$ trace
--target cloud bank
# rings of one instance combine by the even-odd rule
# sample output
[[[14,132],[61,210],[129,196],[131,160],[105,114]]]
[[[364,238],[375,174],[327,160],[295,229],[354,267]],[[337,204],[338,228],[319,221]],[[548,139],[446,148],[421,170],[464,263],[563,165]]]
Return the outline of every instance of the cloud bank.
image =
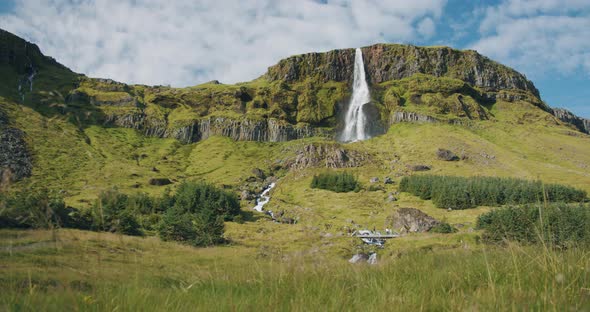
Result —
[[[554,74],[565,76],[572,75],[590,75],[590,18],[590,1],[584,0],[569,0],[565,1],[553,0],[506,0],[496,6],[487,7],[479,28],[480,37],[471,47],[495,59],[510,65],[535,77],[544,77]]]
[[[292,54],[360,46],[380,42],[413,42],[433,37],[436,32],[435,24],[442,14],[446,1],[434,0],[414,0],[410,2],[393,0],[326,0],[322,1],[300,0],[230,0],[224,1],[186,0],[39,0],[17,2],[12,13],[0,16],[0,26],[38,44],[44,53],[52,56],[74,70],[95,77],[107,77],[130,83],[157,84],[171,84],[175,86],[187,86],[214,79],[229,82],[250,80],[264,73],[267,67]]]

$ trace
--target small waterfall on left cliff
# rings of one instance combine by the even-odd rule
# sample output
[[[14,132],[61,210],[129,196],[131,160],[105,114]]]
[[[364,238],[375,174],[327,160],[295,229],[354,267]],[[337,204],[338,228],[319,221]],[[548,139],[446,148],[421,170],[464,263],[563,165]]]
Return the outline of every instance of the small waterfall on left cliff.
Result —
[[[344,129],[340,137],[341,141],[350,142],[368,139],[370,137],[367,130],[367,117],[363,109],[364,105],[370,102],[370,94],[367,82],[366,81],[363,58],[361,48],[356,48],[355,53],[354,73],[353,82],[353,90],[351,99],[348,106],[344,121]]]

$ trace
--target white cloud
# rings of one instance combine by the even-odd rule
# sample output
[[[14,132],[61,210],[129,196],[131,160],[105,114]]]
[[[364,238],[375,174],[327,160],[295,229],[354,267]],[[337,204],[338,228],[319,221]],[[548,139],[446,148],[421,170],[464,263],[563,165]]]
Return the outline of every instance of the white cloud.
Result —
[[[435,31],[435,24],[433,20],[428,17],[419,22],[417,26],[418,30],[418,33],[427,38],[428,38],[434,35]]]
[[[590,41],[586,40],[590,37],[590,2],[586,0],[570,0],[566,1],[550,0],[506,0],[500,4],[487,9],[483,20],[480,25],[480,38],[471,47],[488,56],[515,67],[531,76],[542,77],[552,74],[569,75],[580,72],[590,75]]]
[[[292,54],[358,46],[387,41],[410,41],[434,35],[434,21],[441,16],[446,1],[432,0],[415,0],[411,2],[396,0],[333,0],[323,1],[301,0],[248,0],[206,1],[176,0],[38,0],[17,2],[14,13],[0,16],[0,27],[38,43],[44,53],[52,56],[76,71],[97,77],[107,77],[127,82],[153,84],[191,85],[213,79],[229,82],[249,80],[263,74],[266,68],[282,58]]]

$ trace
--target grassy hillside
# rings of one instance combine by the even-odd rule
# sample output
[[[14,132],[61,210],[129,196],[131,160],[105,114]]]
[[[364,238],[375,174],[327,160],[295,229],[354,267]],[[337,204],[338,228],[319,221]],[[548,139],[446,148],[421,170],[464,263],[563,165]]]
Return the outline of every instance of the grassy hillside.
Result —
[[[153,238],[133,238],[108,234],[63,230],[51,232],[20,232],[0,230],[1,257],[4,268],[0,282],[4,291],[0,295],[0,303],[4,308],[31,311],[41,308],[48,311],[59,311],[66,307],[77,310],[114,310],[125,311],[148,310],[244,310],[319,310],[334,311],[354,309],[387,310],[394,306],[398,309],[449,310],[512,310],[516,309],[549,310],[559,307],[563,309],[584,310],[590,305],[587,294],[590,277],[586,269],[590,263],[586,253],[576,249],[558,252],[538,247],[523,247],[512,244],[502,248],[481,246],[462,241],[455,248],[417,247],[411,251],[389,248],[383,252],[378,266],[354,266],[320,255],[301,253],[287,257],[266,248],[257,252],[246,247],[236,246],[197,249],[171,243],[163,243]],[[420,241],[413,237],[413,245],[421,246]]]

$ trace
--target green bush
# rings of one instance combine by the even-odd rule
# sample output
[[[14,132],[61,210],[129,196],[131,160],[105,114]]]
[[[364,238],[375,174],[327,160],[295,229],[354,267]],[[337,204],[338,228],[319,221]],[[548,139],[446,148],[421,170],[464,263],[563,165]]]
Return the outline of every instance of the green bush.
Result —
[[[346,172],[325,172],[314,176],[311,183],[310,188],[316,188],[330,190],[336,192],[344,192],[357,191],[360,189],[360,185],[355,176],[350,173]]]
[[[0,199],[0,227],[27,228],[42,228],[67,227],[88,228],[90,224],[89,216],[80,212],[76,209],[66,206],[62,196],[57,193],[48,191],[47,189],[36,190],[31,189],[10,195],[4,193]]]
[[[171,240],[184,242],[196,246],[208,246],[224,242],[223,236],[224,230],[224,220],[230,220],[239,215],[240,211],[239,202],[236,195],[208,184],[191,182],[186,182],[180,185],[174,197],[174,206],[166,211],[163,217],[158,230],[160,237],[164,240]]]
[[[64,227],[114,232],[130,235],[142,235],[146,232],[157,232],[162,239],[180,241],[196,246],[206,246],[223,243],[224,221],[233,220],[243,222],[238,199],[235,194],[205,183],[186,182],[181,184],[173,196],[168,189],[161,197],[152,197],[143,193],[132,195],[123,194],[115,188],[100,193],[97,199],[89,209],[82,211],[66,206],[62,197],[44,190],[40,191],[29,190],[12,196],[0,193],[0,227],[41,228]]]
[[[552,202],[582,202],[586,197],[586,192],[571,187],[557,184],[544,184],[539,181],[533,181],[511,178],[483,177],[461,177],[426,175],[416,175],[402,178],[399,189],[404,192],[408,192],[417,196],[424,200],[432,200],[435,205],[441,208],[466,209],[478,206],[498,206],[508,204],[522,204],[547,201]]]
[[[497,242],[508,240],[531,243],[544,243],[548,245],[563,247],[574,244],[590,244],[590,211],[588,205],[571,205],[560,203],[544,207],[540,204],[501,208],[486,213],[479,216],[477,222],[477,228],[484,230],[483,239],[489,242]]]
[[[430,229],[429,232],[438,233],[448,234],[449,233],[453,233],[457,232],[457,229],[453,227],[448,223],[444,222],[441,222]]]
[[[101,231],[116,232],[129,235],[142,235],[141,228],[136,216],[137,212],[142,210],[131,200],[129,196],[119,192],[116,188],[100,193],[98,198],[92,207],[93,217],[93,229]]]

